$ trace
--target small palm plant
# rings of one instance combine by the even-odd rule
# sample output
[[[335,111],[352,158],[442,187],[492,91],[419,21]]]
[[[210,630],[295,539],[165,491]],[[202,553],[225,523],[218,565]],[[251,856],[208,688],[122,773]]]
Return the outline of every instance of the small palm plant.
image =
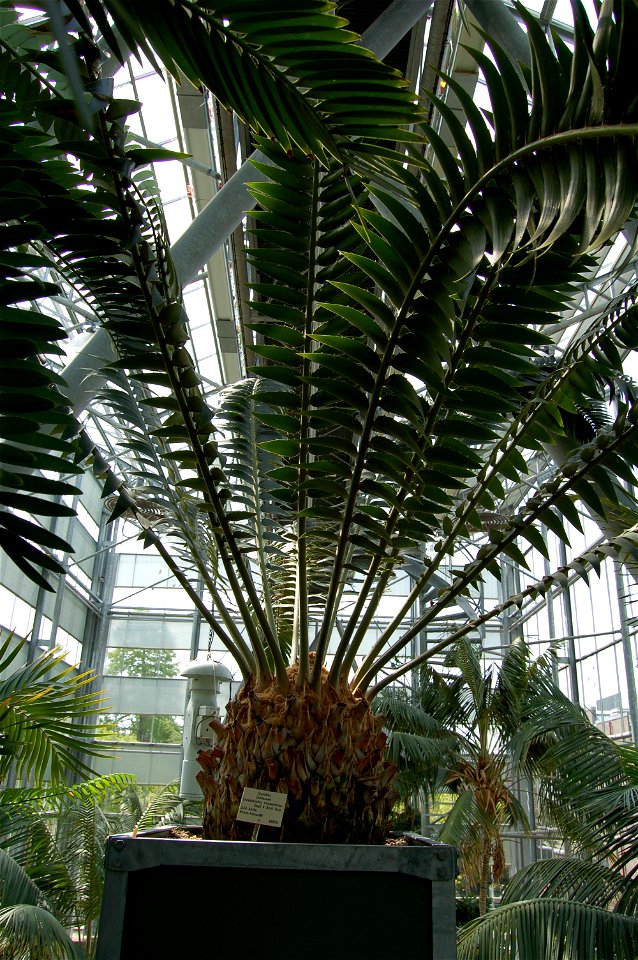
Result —
[[[10,637],[0,647],[0,780],[3,788],[0,792],[0,953],[18,960],[77,957],[67,930],[72,921],[67,910],[70,886],[67,872],[62,869],[44,820],[35,811],[60,809],[72,796],[91,803],[108,786],[119,785],[122,779],[118,774],[71,787],[68,780],[91,774],[86,759],[105,754],[96,740],[99,732],[94,718],[103,698],[93,690],[94,676],[80,673],[64,664],[62,655],[55,650],[46,652],[32,662],[15,667],[26,647]],[[6,787],[9,773],[18,781],[34,786]]]
[[[561,732],[549,746],[543,761],[550,772],[540,796],[544,819],[556,825],[560,834],[571,841],[571,854],[531,864],[516,874],[506,887],[500,905],[484,917],[463,927],[459,941],[459,957],[468,960],[473,957],[526,960],[541,956],[554,960],[592,960],[635,956],[638,945],[638,881],[636,867],[636,798],[638,787],[638,752],[634,744],[618,744],[593,727],[584,714],[578,717],[577,708],[566,703],[543,722],[546,728]]]
[[[385,733],[369,702],[378,691],[505,609],[551,588],[553,574],[447,634],[417,657],[388,668],[415,637],[459,604],[504,555],[525,564],[521,543],[545,551],[541,524],[568,543],[566,524],[581,527],[575,499],[604,515],[601,491],[615,498],[612,476],[630,480],[637,457],[635,404],[619,400],[612,423],[554,468],[530,494],[531,461],[565,431],[573,412],[602,397],[638,334],[632,290],[563,347],[551,335],[578,285],[596,266],[596,257],[633,216],[638,183],[635,160],[638,114],[632,40],[638,26],[635,4],[607,2],[595,32],[575,2],[575,47],[545,33],[520,4],[530,46],[530,66],[517,64],[488,36],[491,53],[471,52],[486,79],[492,111],[482,111],[452,75],[443,79],[460,104],[462,120],[444,99],[432,98],[441,127],[433,127],[400,76],[375,59],[325,0],[260,7],[246,0],[135,2],[72,0],[64,30],[43,12],[35,35],[16,23],[0,51],[9,88],[5,158],[15,172],[10,196],[24,205],[23,224],[8,224],[5,302],[40,301],[52,291],[31,275],[51,263],[81,294],[112,338],[117,356],[100,402],[110,423],[120,424],[121,458],[111,466],[89,444],[72,444],[58,380],[38,358],[55,353],[59,332],[32,308],[8,307],[2,318],[16,369],[35,379],[24,418],[7,418],[9,464],[72,465],[87,454],[118,500],[114,514],[137,517],[145,544],[159,551],[217,637],[233,656],[244,681],[213,749],[201,755],[205,835],[220,838],[245,836],[235,817],[244,787],[260,787],[288,794],[281,839],[370,842],[385,835],[394,767],[385,758]],[[115,102],[98,72],[101,49],[120,56],[120,41],[173,73],[208,89],[250,126],[263,155],[248,253],[254,268],[251,330],[257,362],[250,377],[217,392],[202,384],[189,345],[189,330],[158,204],[141,167],[148,158],[126,141],[125,116],[136,104]],[[14,466],[5,473],[3,544],[28,574],[55,567],[50,535],[10,511],[19,506],[47,515],[46,483]],[[408,564],[418,566],[409,594],[377,637],[371,628],[396,575]],[[570,569],[583,576],[607,554],[634,548],[633,531],[574,560]],[[423,596],[431,600],[407,627],[405,618]],[[53,432],[52,461],[41,453]],[[501,525],[486,525],[485,514],[499,515]]]
[[[443,674],[434,668],[425,669],[415,689],[404,693],[387,687],[375,701],[374,708],[384,715],[390,732],[389,755],[399,766],[399,781],[409,788],[426,787],[432,801],[452,795],[449,810],[441,817],[442,826],[436,837],[459,847],[462,875],[479,889],[479,914],[486,913],[490,882],[500,883],[506,865],[502,834],[509,826],[529,831],[529,812],[520,798],[528,793],[532,777],[543,782],[553,768],[546,751],[564,734],[558,718],[571,709],[580,720],[581,711],[570,704],[552,679],[552,654],[533,659],[527,645],[518,639],[506,649],[498,666],[494,661],[485,668],[475,644],[463,639],[446,656]]]
[[[0,949],[15,960],[90,957],[94,955],[94,927],[101,903],[103,844],[111,830],[101,806],[108,792],[119,787],[128,779],[120,774],[107,777],[87,780],[73,787],[8,789],[0,795],[0,822],[1,826],[0,869],[2,888],[0,915]],[[69,842],[71,828],[74,842]]]
[[[89,779],[70,788],[11,789],[0,794],[0,951],[13,960],[55,960],[59,957],[87,960],[95,956],[97,927],[104,883],[104,847],[107,837],[113,833],[134,832],[168,822],[178,825],[184,818],[184,805],[178,796],[175,782],[143,798],[131,775],[112,774],[104,777]]]
[[[507,650],[497,676],[495,663],[483,671],[476,652],[465,642],[446,657],[451,674],[444,676],[430,668],[415,691],[383,690],[374,707],[384,712],[390,729],[389,754],[399,764],[400,782],[409,790],[427,783],[438,800],[451,786],[458,795],[444,821],[440,838],[460,845],[462,875],[475,877],[480,889],[481,919],[467,924],[459,931],[459,956],[465,960],[475,957],[526,960],[538,957],[592,960],[596,958],[633,956],[638,942],[636,859],[636,746],[613,741],[592,724],[585,711],[563,694],[553,681],[552,655],[533,660],[526,645],[518,641]],[[566,843],[566,852],[551,859],[542,859],[521,869],[506,884],[498,906],[486,913],[488,856],[495,852],[492,868],[496,873],[502,864],[501,829],[514,821],[520,829],[529,829],[528,818],[517,797],[517,784],[526,788],[532,778],[536,786],[535,811],[540,823],[555,828],[556,843]]]
[[[58,650],[46,651],[30,663],[17,665],[27,645],[9,636],[0,646],[0,768],[0,785],[4,785],[9,773],[24,783],[48,781],[57,785],[67,783],[69,776],[90,775],[91,769],[86,760],[92,757],[106,755],[98,741],[100,731],[95,716],[103,701],[101,694],[94,689],[95,678],[91,671],[81,674],[64,662],[64,655]]]

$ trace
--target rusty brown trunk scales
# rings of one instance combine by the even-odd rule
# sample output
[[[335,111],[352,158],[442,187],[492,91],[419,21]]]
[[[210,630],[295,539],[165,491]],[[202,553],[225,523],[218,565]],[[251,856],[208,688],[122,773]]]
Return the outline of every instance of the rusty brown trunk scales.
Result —
[[[212,749],[200,752],[198,780],[204,795],[203,835],[209,839],[251,839],[254,825],[235,820],[244,787],[250,787],[287,793],[287,801],[281,828],[261,827],[259,839],[290,842],[382,844],[387,834],[390,810],[395,797],[392,787],[396,767],[384,759],[386,737],[382,729],[384,719],[373,713],[367,700],[355,697],[347,687],[337,691],[324,681],[318,694],[305,685],[298,691],[295,686],[295,668],[290,668],[290,692],[285,696],[275,684],[256,692],[252,683],[245,684],[228,708],[226,724],[217,726],[218,741]]]

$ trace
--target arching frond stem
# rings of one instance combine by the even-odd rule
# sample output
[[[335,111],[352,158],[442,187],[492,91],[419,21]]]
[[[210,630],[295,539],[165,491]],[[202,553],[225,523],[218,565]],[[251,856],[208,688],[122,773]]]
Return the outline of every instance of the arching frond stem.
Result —
[[[226,610],[221,597],[217,594],[217,604],[220,615],[228,628],[232,628],[232,636],[223,629],[214,615],[206,606],[197,592],[182,571],[179,565],[175,563],[170,553],[163,544],[161,539],[154,530],[148,528],[144,531],[146,539],[153,545],[178,581],[208,625],[237,662],[244,681],[255,673],[256,665],[250,650],[246,645],[237,629],[231,616]],[[207,582],[207,588],[211,590],[211,584]]]
[[[308,438],[309,434],[310,384],[310,373],[311,363],[309,355],[312,348],[312,335],[315,302],[317,245],[316,240],[318,217],[320,172],[319,164],[316,159],[313,164],[313,171],[310,207],[309,242],[305,318],[301,378],[299,449],[299,477],[297,487],[297,509],[296,513],[297,533],[297,547],[295,597],[293,631],[293,659],[299,660],[295,686],[299,689],[307,682],[310,670],[309,649],[307,531],[306,509],[308,499],[305,484],[308,474],[307,466],[309,454]]]
[[[486,547],[482,555],[474,561],[432,605],[424,615],[418,618],[402,635],[400,639],[393,644],[379,657],[378,643],[361,666],[353,682],[354,687],[364,695],[373,677],[425,627],[475,580],[478,575],[488,567],[519,534],[519,526],[513,522],[508,533],[496,543]],[[636,423],[626,422],[619,436],[604,449],[597,450],[592,460],[583,463],[573,475],[563,480],[553,493],[527,513],[525,522],[530,524],[538,520],[583,477],[587,474],[593,462],[602,462],[607,454],[612,452],[620,446],[629,435],[636,432]],[[636,403],[630,414],[634,419],[638,407]],[[387,632],[383,643],[389,639]]]

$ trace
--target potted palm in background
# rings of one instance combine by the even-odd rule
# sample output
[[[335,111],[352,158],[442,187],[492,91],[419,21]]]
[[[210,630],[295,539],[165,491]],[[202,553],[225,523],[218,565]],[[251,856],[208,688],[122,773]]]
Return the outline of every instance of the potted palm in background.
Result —
[[[564,856],[539,860],[524,867],[506,884],[499,906],[464,927],[459,936],[459,958],[532,958],[539,956],[594,960],[598,957],[634,956],[638,921],[636,914],[636,814],[635,807],[637,750],[635,744],[613,741],[591,725],[587,716],[573,704],[566,700],[562,705],[556,702],[552,717],[547,715],[546,704],[538,703],[530,718],[532,725],[540,724],[550,736],[549,747],[542,756],[546,779],[541,779],[540,802],[546,820],[571,842]]]
[[[116,773],[100,777],[93,776],[88,761],[105,753],[99,725],[91,720],[104,700],[93,690],[94,678],[90,673],[80,675],[64,663],[61,651],[47,651],[30,663],[16,665],[23,646],[8,638],[0,648],[0,786],[0,952],[12,960],[89,960],[96,955],[96,937],[104,879],[104,842],[114,830],[136,830],[183,820],[184,808],[174,783],[141,798],[131,775]]]
[[[105,754],[98,740],[99,726],[91,720],[102,702],[100,694],[91,689],[94,679],[90,674],[79,675],[64,663],[60,651],[48,651],[28,664],[16,665],[22,646],[9,637],[0,648],[0,767],[0,947],[3,955],[17,960],[80,957],[80,946],[72,942],[68,928],[74,925],[83,944],[82,956],[91,957],[91,938],[97,921],[95,883],[99,870],[94,867],[96,850],[83,850],[76,821],[74,864],[64,863],[51,831],[51,811],[86,811],[102,799],[108,790],[121,788],[127,779],[119,774],[98,778],[91,777],[89,759]],[[75,885],[71,878],[73,866],[79,867]]]
[[[485,915],[490,888],[500,884],[507,864],[503,836],[511,827],[529,833],[534,810],[528,792],[532,777],[549,771],[539,760],[546,752],[552,719],[564,711],[566,698],[554,684],[551,675],[552,656],[533,659],[525,642],[515,641],[505,650],[499,669],[493,662],[483,671],[480,653],[467,638],[448,651],[443,672],[425,667],[414,690],[384,691],[375,703],[375,709],[382,713],[390,730],[389,755],[397,762],[403,795],[427,789],[429,806],[443,805],[443,812],[429,818],[438,838],[459,848],[462,881],[477,891],[479,915]]]
[[[474,52],[487,82],[492,112],[481,112],[452,76],[444,78],[461,105],[462,121],[443,100],[433,98],[446,135],[438,134],[399,76],[366,53],[329,5],[319,0],[257,12],[245,2],[144,4],[91,0],[66,4],[71,18],[44,20],[37,35],[15,23],[2,46],[3,71],[13,93],[3,103],[6,216],[2,321],[14,366],[4,394],[3,546],[26,573],[45,582],[37,567],[56,570],[56,535],[14,514],[13,507],[48,517],[69,509],[40,494],[64,495],[66,482],[25,472],[24,466],[78,472],[87,461],[117,497],[114,514],[137,517],[145,544],[158,550],[237,665],[244,682],[212,751],[201,755],[205,837],[221,839],[251,836],[236,817],[243,789],[252,786],[287,793],[286,812],[272,839],[329,843],[381,841],[386,832],[394,767],[385,759],[382,722],[369,708],[374,695],[502,611],[548,590],[569,572],[562,568],[451,631],[413,657],[396,658],[472,590],[503,555],[523,564],[522,542],[544,551],[541,524],[568,543],[570,527],[580,528],[576,499],[604,519],[620,478],[632,482],[636,458],[636,408],[630,391],[616,396],[612,422],[560,461],[530,495],[519,493],[534,457],[570,434],[574,412],[604,398],[637,334],[632,290],[560,350],[551,335],[578,284],[596,265],[595,257],[633,218],[636,196],[637,98],[630,51],[638,14],[633,4],[607,3],[595,33],[577,3],[574,51],[556,36],[549,40],[522,6],[531,51],[530,66],[517,64],[490,38],[491,57]],[[251,126],[263,156],[249,254],[255,270],[251,305],[255,363],[251,377],[216,391],[203,387],[189,345],[189,329],[159,207],[147,178],[134,172],[151,157],[126,141],[125,116],[136,104],[117,102],[98,73],[100,48],[120,57],[123,45],[210,91]],[[77,437],[58,377],[37,358],[55,355],[62,331],[22,300],[39,301],[57,289],[37,271],[52,266],[78,289],[114,342],[116,355],[99,402],[122,426],[123,457],[114,471],[85,434]],[[372,645],[367,631],[395,576],[407,564],[416,569],[410,595]],[[609,540],[571,561],[570,570],[584,577],[607,556],[634,550],[636,532],[608,524]],[[405,629],[406,613],[425,598],[421,614]],[[357,594],[351,607],[343,600],[353,583]]]

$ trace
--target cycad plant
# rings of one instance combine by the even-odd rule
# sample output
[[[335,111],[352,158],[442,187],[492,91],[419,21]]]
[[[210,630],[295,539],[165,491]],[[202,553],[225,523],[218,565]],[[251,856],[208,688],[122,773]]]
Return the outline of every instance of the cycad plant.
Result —
[[[471,51],[486,80],[492,110],[481,110],[453,76],[443,78],[460,103],[462,115],[434,96],[435,128],[402,79],[363,48],[329,2],[276,3],[115,0],[71,0],[66,18],[42,16],[37,32],[27,35],[19,22],[2,45],[8,125],[3,132],[13,213],[23,204],[22,223],[7,225],[5,303],[42,298],[52,291],[30,276],[50,264],[79,291],[112,338],[117,355],[100,403],[121,426],[122,458],[114,470],[93,450],[93,466],[119,494],[115,513],[137,517],[146,546],[155,546],[234,660],[244,680],[213,750],[201,755],[207,837],[246,837],[235,818],[243,788],[252,785],[288,794],[281,839],[370,842],[385,835],[394,767],[384,757],[385,734],[368,704],[376,692],[503,609],[549,589],[553,575],[447,635],[416,658],[388,666],[506,556],[524,564],[521,542],[545,551],[541,524],[567,542],[569,525],[580,527],[575,498],[604,514],[600,491],[614,497],[613,475],[632,481],[636,459],[636,407],[620,399],[612,423],[523,495],[532,460],[565,431],[568,417],[604,392],[638,333],[631,291],[563,347],[551,335],[578,284],[595,268],[596,257],[632,218],[636,197],[637,86],[632,62],[638,15],[635,4],[605,0],[596,32],[576,1],[573,50],[518,5],[530,44],[530,64],[516,63],[488,36],[491,53]],[[98,70],[102,50],[119,57],[123,48],[143,51],[158,65],[211,92],[250,126],[262,156],[249,251],[255,277],[251,306],[257,363],[248,378],[215,393],[202,384],[189,348],[189,330],[159,208],[140,165],[149,157],[127,143],[124,116],[137,105],[114,101]],[[7,418],[8,489],[2,504],[46,515],[50,502],[38,496],[51,482],[21,469],[22,460],[53,469],[74,448],[61,385],[40,358],[56,351],[58,332],[36,308],[10,307],[2,314],[15,368],[34,378],[24,416]],[[55,569],[50,535],[5,510],[4,542],[13,559],[36,577],[38,564]],[[408,563],[413,574],[411,592],[373,643],[369,630],[397,573]],[[583,576],[608,553],[634,546],[632,532],[573,561],[572,569]],[[431,600],[406,628],[406,618],[423,595]],[[485,513],[498,514],[501,525],[486,526]]]

